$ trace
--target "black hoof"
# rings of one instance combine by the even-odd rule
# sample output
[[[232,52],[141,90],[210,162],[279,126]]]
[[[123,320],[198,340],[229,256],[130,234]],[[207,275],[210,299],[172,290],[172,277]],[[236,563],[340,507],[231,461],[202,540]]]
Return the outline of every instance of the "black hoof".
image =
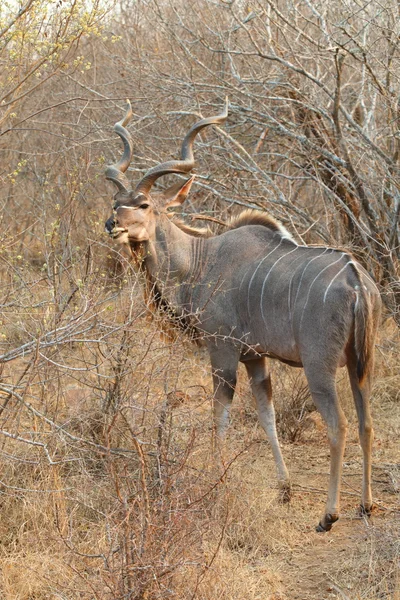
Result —
[[[317,532],[326,532],[331,530],[332,526],[333,522],[334,523],[339,519],[338,515],[334,515],[328,514],[324,516],[324,522],[320,521],[316,529]]]
[[[320,521],[317,527],[316,526],[316,531],[319,532],[325,532],[329,531],[332,527],[332,525],[328,525],[325,527]]]
[[[278,500],[280,504],[286,504],[290,502],[292,496],[292,492],[290,484],[285,484],[281,486],[280,485]]]
[[[359,507],[359,512],[360,516],[365,516],[370,517],[372,513],[373,508],[373,504],[369,507],[362,504]]]

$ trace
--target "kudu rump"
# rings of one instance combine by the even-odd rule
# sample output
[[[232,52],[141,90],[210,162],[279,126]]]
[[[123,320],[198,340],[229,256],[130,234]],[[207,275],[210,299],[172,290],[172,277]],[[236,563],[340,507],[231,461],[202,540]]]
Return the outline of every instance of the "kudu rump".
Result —
[[[106,168],[106,177],[118,187],[112,215],[105,228],[112,237],[128,247],[143,272],[156,304],[176,323],[188,328],[208,349],[211,361],[214,387],[214,417],[217,436],[222,437],[228,425],[230,407],[234,394],[239,360],[245,364],[256,401],[259,419],[271,445],[281,489],[289,495],[290,480],[277,437],[267,358],[274,358],[293,366],[304,368],[314,403],[327,424],[330,452],[330,477],[326,510],[316,530],[328,531],[339,516],[340,482],[347,424],[336,393],[335,377],[338,367],[347,366],[359,423],[359,434],[363,455],[362,511],[369,513],[372,507],[371,486],[371,449],[373,433],[369,404],[374,356],[374,343],[380,312],[380,295],[370,276],[349,253],[335,248],[299,246],[281,224],[266,214],[248,210],[232,221],[224,233],[214,236],[206,236],[180,222],[173,223],[165,208],[183,204],[193,182],[193,178],[151,195],[152,186],[159,177],[169,174],[188,174],[194,168],[193,145],[196,136],[206,125],[221,124],[227,119],[227,106],[221,115],[200,120],[189,131],[183,141],[180,160],[171,160],[151,168],[133,189],[125,174],[132,158],[132,140],[126,127],[132,116],[130,104],[126,116],[113,127],[124,143],[123,157],[117,163]]]

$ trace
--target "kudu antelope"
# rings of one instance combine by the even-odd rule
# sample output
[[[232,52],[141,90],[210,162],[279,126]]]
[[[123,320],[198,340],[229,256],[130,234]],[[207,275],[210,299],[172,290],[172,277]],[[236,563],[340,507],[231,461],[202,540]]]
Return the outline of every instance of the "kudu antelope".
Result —
[[[133,189],[125,174],[131,161],[132,141],[126,126],[131,118],[130,104],[126,116],[113,127],[124,143],[123,157],[117,163],[107,168],[106,177],[117,185],[113,213],[105,228],[113,238],[130,248],[152,289],[153,299],[175,322],[196,332],[197,338],[207,346],[211,360],[214,388],[214,418],[217,435],[222,437],[227,427],[230,408],[234,394],[239,360],[245,365],[256,401],[259,419],[271,445],[276,464],[278,480],[284,491],[290,492],[290,480],[277,437],[267,358],[274,358],[292,366],[304,368],[314,403],[327,424],[330,453],[330,477],[326,510],[316,530],[328,531],[339,516],[340,482],[347,424],[336,393],[335,378],[338,367],[347,366],[359,423],[359,434],[363,455],[362,511],[369,513],[372,507],[371,486],[371,448],[373,433],[369,404],[374,356],[374,343],[380,312],[380,295],[370,276],[349,253],[335,248],[299,246],[281,224],[266,214],[247,210],[230,223],[227,231],[215,236],[204,236],[181,223],[173,223],[165,208],[183,204],[194,177],[151,196],[152,185],[164,174],[189,174],[194,166],[193,143],[197,134],[206,126],[223,124],[227,117],[227,106],[221,115],[200,120],[189,131],[183,141],[180,160],[171,160],[151,168]]]

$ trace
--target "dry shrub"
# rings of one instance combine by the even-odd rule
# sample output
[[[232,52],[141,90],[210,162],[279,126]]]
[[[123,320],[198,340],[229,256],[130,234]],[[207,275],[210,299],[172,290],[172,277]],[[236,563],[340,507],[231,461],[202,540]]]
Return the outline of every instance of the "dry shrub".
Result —
[[[12,557],[2,559],[2,595],[5,600],[18,600],[22,599],[47,600],[55,597],[55,589],[64,590],[71,589],[71,576],[74,580],[79,594],[80,582],[75,580],[74,573],[63,560],[58,560],[51,549],[37,552],[33,550],[19,553],[13,553]]]
[[[281,439],[291,442],[298,441],[304,432],[309,428],[310,422],[308,418],[311,412],[315,410],[311,397],[306,378],[302,372],[279,365],[275,370],[274,377],[273,392],[276,399],[277,419],[277,427],[278,433]]]
[[[205,400],[203,388],[191,385],[196,356],[179,340],[167,347],[158,335],[157,327],[136,316],[142,309],[129,288],[120,298],[120,309],[130,315],[129,324],[121,326],[121,315],[94,310],[91,332],[98,332],[92,344],[82,346],[78,338],[53,345],[51,355],[44,350],[35,357],[34,369],[28,386],[10,385],[12,371],[4,371],[3,394],[10,394],[2,409],[2,426],[7,435],[3,440],[3,477],[6,482],[2,502],[3,518],[0,526],[3,543],[4,578],[1,585],[3,598],[17,598],[49,597],[50,589],[71,593],[78,589],[81,598],[123,598],[166,598],[179,582],[189,589],[195,585],[197,575],[204,567],[203,538],[211,525],[207,510],[209,494],[218,486],[219,478],[208,468],[211,437],[208,404],[206,413],[202,410]],[[33,566],[44,552],[41,568],[31,578],[26,567],[31,556]],[[73,574],[66,582],[60,574],[59,563],[67,562]],[[22,359],[14,361],[15,382],[26,371]],[[57,556],[48,570],[46,556]],[[184,383],[189,393],[179,391]],[[33,548],[25,557],[26,546]],[[170,370],[172,360],[177,366]],[[193,414],[189,405],[195,403]]]

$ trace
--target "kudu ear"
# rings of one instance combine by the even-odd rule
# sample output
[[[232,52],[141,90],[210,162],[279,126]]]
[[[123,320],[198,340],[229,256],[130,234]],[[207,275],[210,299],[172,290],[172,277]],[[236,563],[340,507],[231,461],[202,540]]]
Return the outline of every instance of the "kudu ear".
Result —
[[[176,207],[180,206],[185,201],[194,180],[196,176],[193,176],[183,184],[180,182],[169,187],[164,193],[164,197],[167,201],[164,208]]]

